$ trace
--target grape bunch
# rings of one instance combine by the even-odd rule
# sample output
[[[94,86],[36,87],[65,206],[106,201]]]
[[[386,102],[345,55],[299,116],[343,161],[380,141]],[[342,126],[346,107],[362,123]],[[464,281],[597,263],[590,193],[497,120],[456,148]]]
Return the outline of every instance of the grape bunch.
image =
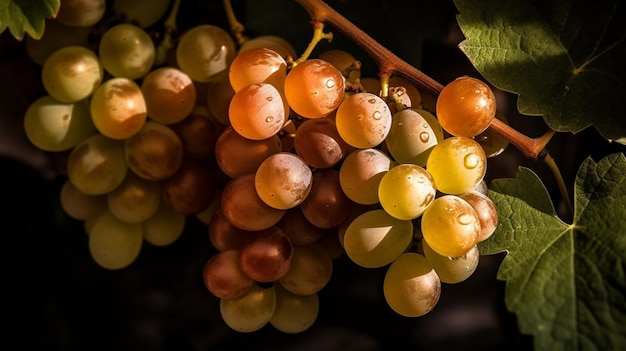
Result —
[[[400,316],[417,317],[430,312],[438,302],[442,283],[462,283],[475,271],[479,260],[478,243],[487,239],[497,227],[497,212],[485,189],[486,160],[503,150],[487,128],[496,114],[495,96],[488,85],[475,78],[463,76],[446,85],[436,99],[425,100],[417,87],[401,77],[378,78],[361,77],[360,64],[350,53],[337,49],[296,60],[296,49],[279,36],[259,36],[237,44],[226,30],[212,24],[200,24],[181,33],[164,61],[159,61],[160,50],[146,29],[155,22],[141,16],[161,18],[169,6],[153,7],[146,13],[132,12],[129,4],[143,1],[113,1],[113,8],[124,16],[106,26],[95,47],[64,36],[75,26],[77,35],[99,21],[91,10],[77,11],[74,24],[57,19],[48,23],[53,30],[40,41],[29,44],[32,59],[42,64],[42,82],[48,94],[35,101],[27,111],[23,125],[31,142],[44,151],[67,154],[66,169],[67,179],[60,193],[61,203],[69,216],[84,221],[93,260],[106,269],[122,269],[136,260],[144,241],[159,246],[171,245],[180,236],[189,215],[205,223],[215,254],[207,259],[202,278],[207,290],[220,300],[221,317],[231,329],[252,333],[268,324],[285,333],[300,333],[316,321],[320,305],[318,294],[332,278],[334,260],[345,253],[354,264],[367,268],[387,268],[382,288],[387,305]],[[71,2],[63,0],[61,10]]]

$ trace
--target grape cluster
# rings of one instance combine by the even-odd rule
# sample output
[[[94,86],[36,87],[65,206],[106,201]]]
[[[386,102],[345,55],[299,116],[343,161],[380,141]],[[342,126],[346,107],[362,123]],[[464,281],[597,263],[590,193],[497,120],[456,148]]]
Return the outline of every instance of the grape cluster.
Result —
[[[463,76],[445,86],[435,103],[428,104],[414,85],[399,77],[390,77],[388,84],[377,78],[361,77],[358,61],[346,51],[332,50],[295,62],[296,52],[288,42],[276,36],[255,37],[238,46],[228,32],[211,24],[201,24],[181,33],[166,63],[155,63],[159,52],[145,28],[155,22],[141,16],[155,16],[153,11],[133,14],[126,1],[118,1],[126,20],[107,27],[94,49],[63,36],[71,25],[56,19],[51,35],[29,46],[32,59],[42,64],[42,82],[48,94],[32,103],[23,122],[29,140],[44,151],[67,153],[67,180],[61,191],[61,203],[69,216],[84,221],[93,260],[106,269],[122,269],[136,260],[144,241],[161,246],[171,244],[181,235],[188,215],[205,222],[215,254],[206,261],[202,278],[208,291],[220,300],[221,317],[228,326],[240,332],[253,332],[268,324],[285,333],[301,333],[315,322],[319,309],[318,293],[331,279],[334,260],[345,253],[357,266],[387,269],[382,288],[389,307],[400,315],[415,317],[429,313],[439,300],[442,282],[453,284],[469,278],[480,260],[477,244],[492,235],[498,222],[496,209],[484,188],[487,158],[498,154],[486,130],[496,113],[494,93],[481,80]],[[76,28],[91,27],[94,19]],[[58,31],[61,41],[51,40]],[[60,43],[44,48],[45,42]]]

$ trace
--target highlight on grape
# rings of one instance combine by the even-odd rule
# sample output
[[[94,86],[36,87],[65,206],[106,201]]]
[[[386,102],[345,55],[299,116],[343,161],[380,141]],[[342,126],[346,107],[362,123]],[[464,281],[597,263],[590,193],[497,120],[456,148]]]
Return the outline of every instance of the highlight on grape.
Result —
[[[226,325],[239,332],[253,332],[268,324],[285,333],[300,333],[315,323],[322,302],[317,295],[331,280],[334,260],[345,253],[356,266],[385,269],[387,273],[380,285],[390,309],[403,316],[419,317],[434,309],[441,294],[441,284],[456,284],[470,277],[479,262],[478,243],[490,237],[498,223],[498,213],[482,186],[488,158],[498,154],[475,140],[495,117],[495,98],[486,83],[472,77],[460,77],[444,88],[434,107],[423,104],[420,89],[399,77],[392,77],[386,90],[378,78],[362,76],[356,59],[348,51],[332,50],[296,61],[296,51],[283,37],[263,36],[238,42],[226,29],[203,23],[181,33],[167,60],[158,60],[159,45],[146,29],[166,16],[169,0],[153,1],[149,11],[134,11],[127,1],[113,0],[113,9],[121,16],[96,37],[96,46],[85,40],[83,30],[99,23],[105,14],[99,7],[72,8],[63,1],[58,18],[50,22],[50,32],[40,41],[27,41],[29,56],[43,67],[41,78],[46,94],[30,105],[23,120],[25,133],[33,145],[47,152],[68,154],[60,202],[67,215],[85,224],[91,258],[104,269],[117,270],[130,266],[139,256],[143,245],[167,246],[179,239],[190,216],[204,223],[216,253],[206,261],[202,278],[207,290],[220,301],[220,311]]]

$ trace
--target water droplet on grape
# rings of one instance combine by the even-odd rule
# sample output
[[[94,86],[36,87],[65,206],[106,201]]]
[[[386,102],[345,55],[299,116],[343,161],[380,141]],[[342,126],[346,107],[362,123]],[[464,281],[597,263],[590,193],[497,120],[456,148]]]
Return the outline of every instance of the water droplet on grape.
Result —
[[[273,97],[269,96],[265,99],[268,101],[272,101],[273,99]]]
[[[480,161],[480,160],[479,156],[474,153],[468,153],[464,158],[464,164],[465,168],[469,169],[473,169],[477,167],[479,165]]]
[[[373,99],[369,99],[368,102],[372,104],[375,104],[376,102],[376,100],[372,98]]]
[[[428,133],[426,132],[421,132],[420,135],[420,140],[425,143],[427,143],[429,141],[429,137],[430,137]]]
[[[326,82],[326,87],[331,88],[333,88],[335,85],[335,81],[332,79],[328,79]]]
[[[267,116],[266,118],[266,122],[271,122],[273,120],[273,116]]]
[[[373,114],[373,118],[376,120],[380,120],[382,117],[382,113],[378,111],[375,111]]]
[[[457,222],[462,225],[468,225],[472,223],[472,216],[468,214],[462,214],[457,217]]]

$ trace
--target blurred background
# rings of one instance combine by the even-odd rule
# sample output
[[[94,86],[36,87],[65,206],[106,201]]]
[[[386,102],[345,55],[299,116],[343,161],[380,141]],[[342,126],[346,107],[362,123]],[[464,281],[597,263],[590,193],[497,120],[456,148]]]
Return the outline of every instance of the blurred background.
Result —
[[[460,284],[443,285],[440,302],[427,316],[412,319],[399,316],[386,305],[382,292],[384,269],[367,269],[356,266],[345,255],[335,260],[333,278],[319,294],[320,310],[317,322],[304,333],[293,335],[280,333],[268,325],[259,331],[247,334],[234,332],[221,321],[218,300],[207,291],[201,278],[204,263],[216,252],[210,243],[206,225],[190,217],[182,237],[169,247],[144,246],[138,258],[130,267],[117,271],[107,271],[91,260],[82,223],[66,216],[59,204],[59,190],[65,179],[55,156],[36,149],[25,137],[21,121],[29,104],[45,93],[40,80],[41,67],[30,60],[22,42],[16,40],[7,32],[0,34],[0,198],[3,202],[2,225],[6,321],[5,342],[25,350],[314,350],[532,350],[532,338],[519,334],[515,316],[504,307],[504,282],[496,279],[497,268],[504,255],[483,256],[474,275]],[[390,50],[443,84],[461,75],[480,76],[456,46],[464,38],[456,23],[456,9],[452,1],[413,1],[335,0],[328,3]],[[312,33],[307,12],[292,0],[233,1],[235,12],[251,36],[270,34],[285,37],[300,53],[306,48]],[[578,166],[589,154],[595,159],[615,151],[592,128],[575,135],[559,133],[548,146],[571,190]],[[510,145],[501,155],[489,160],[487,180],[515,176],[518,166],[531,168],[543,179],[558,209],[563,208],[553,175],[543,163],[529,160]],[[183,0],[178,19],[178,31],[205,23],[227,26],[221,1]],[[530,136],[538,136],[548,130],[541,118],[517,115],[514,94],[497,91],[499,108],[515,128]],[[350,52],[363,63],[363,76],[376,76],[377,70],[366,54],[339,33],[328,27],[334,34],[333,42],[320,42],[313,55],[335,48]]]

